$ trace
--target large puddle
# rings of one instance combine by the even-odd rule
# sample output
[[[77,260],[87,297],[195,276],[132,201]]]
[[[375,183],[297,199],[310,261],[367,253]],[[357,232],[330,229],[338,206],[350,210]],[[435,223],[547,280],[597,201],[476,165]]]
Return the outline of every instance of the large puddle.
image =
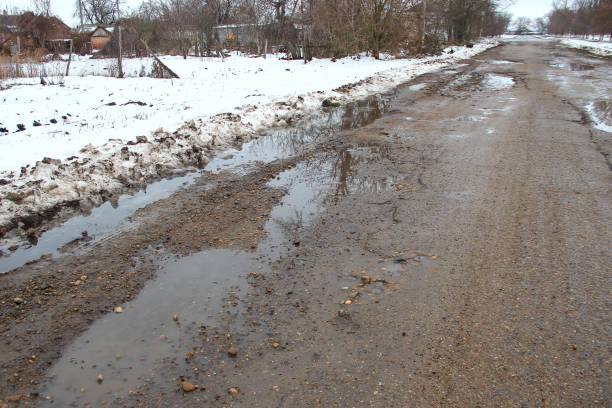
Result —
[[[287,254],[294,245],[302,228],[310,224],[321,211],[339,195],[380,192],[393,187],[393,181],[385,177],[362,174],[358,165],[370,161],[383,161],[388,159],[388,147],[381,145],[362,145],[356,144],[340,150],[323,151],[287,170],[268,182],[269,186],[287,191],[281,203],[272,210],[265,227],[267,233],[254,252],[222,249],[209,250],[168,262],[155,280],[149,282],[134,301],[121,305],[124,312],[111,314],[96,322],[73,344],[66,351],[50,372],[52,379],[43,394],[52,398],[44,403],[54,406],[105,406],[117,398],[124,398],[152,378],[162,376],[160,368],[171,366],[177,378],[182,375],[195,384],[205,380],[205,372],[196,371],[185,360],[186,353],[199,351],[192,348],[198,338],[205,341],[205,334],[220,328],[219,332],[223,333],[240,326],[242,321],[240,297],[245,294],[248,286],[246,277],[250,272],[267,273],[269,263]],[[96,380],[100,374],[104,377],[101,383]],[[245,323],[242,330],[250,330]],[[175,314],[181,324],[174,320]]]
[[[240,150],[231,149],[209,163],[204,170],[214,173],[229,170],[239,173],[247,173],[260,164],[293,157],[300,154],[316,145],[331,139],[337,131],[364,126],[379,118],[387,109],[394,94],[389,93],[370,96],[340,108],[328,110],[304,121],[296,127],[272,130],[252,141],[244,144]],[[144,190],[131,195],[124,195],[115,203],[108,202],[92,210],[90,214],[75,216],[59,227],[47,231],[40,236],[36,242],[5,243],[0,246],[0,273],[4,273],[49,254],[55,256],[60,255],[59,249],[68,243],[82,237],[82,232],[87,230],[88,238],[98,239],[107,232],[113,230],[137,210],[153,202],[167,197],[184,185],[190,184],[202,173],[198,172],[184,176],[152,183]]]
[[[12,251],[8,249],[15,243],[4,244],[0,249],[3,256],[0,257],[0,273],[5,273],[26,263],[40,258],[41,256],[50,254],[54,256],[60,256],[58,249],[76,239],[81,238],[86,230],[88,239],[97,240],[105,236],[104,233],[115,229],[137,210],[151,203],[169,196],[180,188],[192,184],[201,172],[194,172],[180,177],[162,180],[149,184],[146,189],[130,195],[123,195],[116,201],[107,201],[102,205],[93,209],[89,214],[74,216],[60,226],[44,232],[35,243],[23,242],[18,244],[18,248]]]

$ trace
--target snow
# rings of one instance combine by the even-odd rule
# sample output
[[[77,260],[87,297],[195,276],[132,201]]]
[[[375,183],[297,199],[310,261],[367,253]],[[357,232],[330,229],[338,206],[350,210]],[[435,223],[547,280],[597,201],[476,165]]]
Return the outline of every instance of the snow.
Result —
[[[486,88],[494,90],[498,90],[505,89],[511,87],[515,84],[514,79],[510,77],[494,74],[486,74],[484,79],[483,84]]]
[[[563,38],[561,41],[562,44],[572,48],[582,49],[590,52],[597,55],[608,56],[612,55],[612,41],[602,41],[582,39],[572,38]]]
[[[593,123],[593,127],[600,130],[610,133],[612,133],[612,104],[599,101],[601,102],[591,103],[585,107],[586,111],[589,115]]]
[[[0,188],[0,227],[12,219],[69,200],[90,201],[92,205],[100,204],[102,196],[119,191],[127,185],[138,185],[176,169],[208,161],[209,157],[231,146],[238,137],[245,142],[265,128],[286,125],[293,120],[319,110],[323,99],[328,98],[344,103],[370,94],[387,90],[414,77],[470,57],[496,45],[495,41],[483,41],[472,48],[452,47],[453,53],[418,59],[392,59],[378,60],[365,56],[333,60],[317,58],[309,63],[283,60],[279,55],[264,58],[233,54],[227,58],[201,58],[161,57],[181,79],[156,79],[142,76],[151,71],[153,59],[124,59],[125,80],[108,77],[114,69],[115,61],[77,56],[71,63],[70,76],[64,77],[66,61],[53,61],[43,64],[48,85],[40,85],[39,66],[23,66],[35,77],[0,81],[1,125],[11,133],[0,133],[0,178],[5,180]],[[26,126],[25,131],[16,132],[18,123]],[[34,121],[40,122],[41,126],[33,126]],[[10,194],[17,199],[5,199]]]

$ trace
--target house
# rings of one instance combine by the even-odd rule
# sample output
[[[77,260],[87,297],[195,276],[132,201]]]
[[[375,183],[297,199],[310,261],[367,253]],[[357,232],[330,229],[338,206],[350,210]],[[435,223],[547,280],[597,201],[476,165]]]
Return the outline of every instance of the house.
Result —
[[[26,12],[20,15],[9,15],[5,11],[0,17],[0,48],[6,51],[6,45],[10,44],[10,48],[15,49],[15,44],[18,44],[19,51],[30,51],[45,48],[49,51],[63,51],[69,43],[72,36],[72,32],[70,28],[59,19],[55,17],[38,16],[30,12]]]
[[[111,39],[114,31],[114,27],[110,26],[100,25],[93,25],[89,24],[87,25],[83,25],[77,28],[76,33],[82,35],[87,36],[90,45],[89,49],[93,51],[98,51],[104,48]]]

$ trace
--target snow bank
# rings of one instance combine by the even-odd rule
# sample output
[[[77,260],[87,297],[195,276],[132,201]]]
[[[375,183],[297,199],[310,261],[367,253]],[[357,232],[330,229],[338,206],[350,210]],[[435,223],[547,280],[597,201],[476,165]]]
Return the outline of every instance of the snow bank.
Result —
[[[612,41],[602,41],[590,40],[571,38],[561,38],[561,43],[572,48],[582,49],[597,55],[608,56],[612,55]]]
[[[479,53],[497,44],[493,41],[483,41],[472,48],[453,47],[440,56],[417,59],[396,59],[380,61],[365,56],[338,60],[316,59],[309,63],[282,60],[277,56],[265,59],[236,55],[224,59],[165,57],[164,61],[181,79],[155,79],[137,76],[151,67],[151,59],[126,60],[126,70],[131,78],[117,79],[98,75],[113,69],[113,61],[78,58],[71,64],[71,76],[47,78],[53,85],[41,85],[39,79],[23,79],[0,83],[0,98],[3,110],[0,128],[5,127],[10,133],[0,133],[0,234],[21,224],[27,229],[65,206],[96,205],[127,187],[138,186],[187,166],[205,165],[212,156],[235,143],[249,140],[266,127],[285,126],[309,113],[319,109],[324,99],[331,98],[342,103],[387,90],[414,77]],[[44,68],[48,73],[60,72],[60,62],[52,62]]]

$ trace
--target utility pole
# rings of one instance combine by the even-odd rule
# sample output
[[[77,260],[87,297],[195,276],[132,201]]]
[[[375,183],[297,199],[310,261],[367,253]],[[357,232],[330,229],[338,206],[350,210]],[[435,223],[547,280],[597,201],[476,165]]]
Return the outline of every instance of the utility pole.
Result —
[[[122,40],[120,20],[120,15],[119,0],[116,0],[117,12],[117,20],[116,27],[118,31],[118,78],[123,78],[124,76],[122,68]]]

